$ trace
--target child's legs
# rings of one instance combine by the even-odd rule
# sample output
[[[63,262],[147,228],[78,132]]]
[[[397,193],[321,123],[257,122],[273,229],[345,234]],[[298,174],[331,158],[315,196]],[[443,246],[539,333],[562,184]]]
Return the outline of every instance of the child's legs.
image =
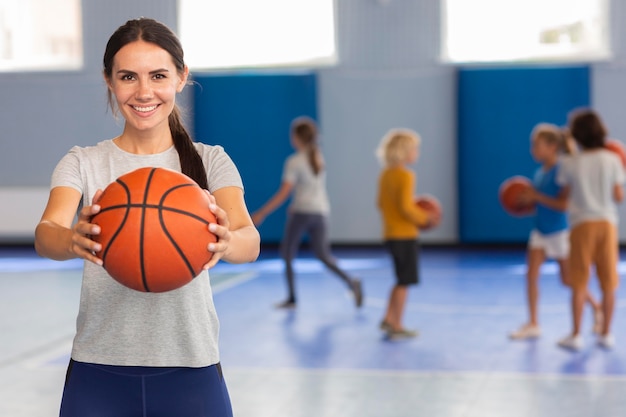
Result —
[[[282,241],[280,247],[280,252],[285,264],[285,272],[288,288],[288,299],[294,302],[296,301],[295,290],[295,273],[293,267],[293,261],[296,255],[302,238],[307,227],[307,219],[305,215],[295,213],[288,216]]]
[[[588,285],[590,273],[590,269],[594,245],[594,234],[593,229],[587,222],[576,225],[572,230],[570,236],[570,241],[571,245],[568,271],[569,273],[569,282],[572,289],[572,297],[571,301],[573,326],[573,334],[577,335],[580,331],[582,316],[583,306],[588,293]]]
[[[596,245],[594,253],[594,261],[596,268],[596,272],[599,280],[603,295],[602,302],[602,307],[604,315],[602,334],[609,334],[615,305],[615,291],[619,284],[619,276],[617,271],[618,257],[618,245],[617,228],[612,224],[608,222],[594,222],[595,231],[597,235],[596,240]]]
[[[566,286],[571,287],[570,278],[570,270],[569,260],[570,248],[569,231],[562,231],[549,236],[548,243],[545,248],[547,257],[553,259],[555,259],[559,266],[560,276],[561,282]],[[588,290],[584,300],[585,303],[589,303],[595,311],[600,310],[600,305],[593,297]]]
[[[395,330],[403,329],[402,320],[408,294],[408,287],[404,285],[395,285],[392,289],[389,298],[387,309],[384,320]]]
[[[392,289],[390,295],[387,309],[384,320],[395,329],[401,329],[403,316],[408,292],[408,286],[417,284],[419,280],[418,274],[419,246],[417,240],[391,240],[386,242],[388,248],[392,256],[396,280],[396,284]]]
[[[543,249],[535,248],[530,247],[527,253],[527,299],[529,311],[529,323],[533,325],[538,325],[538,315],[537,310],[539,295],[539,283],[540,268],[545,260],[545,253]]]
[[[324,263],[326,267],[330,269],[334,273],[350,287],[351,280],[347,273],[340,269],[336,261],[331,252],[330,244],[327,237],[327,220],[325,216],[321,215],[310,215],[311,217],[308,231],[311,241],[311,248],[318,259]]]

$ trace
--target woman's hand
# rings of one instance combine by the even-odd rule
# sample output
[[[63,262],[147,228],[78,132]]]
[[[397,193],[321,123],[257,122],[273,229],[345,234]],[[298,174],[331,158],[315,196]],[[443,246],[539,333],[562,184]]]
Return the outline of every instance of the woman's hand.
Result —
[[[91,223],[92,217],[99,212],[101,208],[97,203],[104,191],[99,190],[95,193],[91,207],[87,206],[81,209],[77,221],[72,228],[72,234],[70,251],[79,257],[102,266],[103,261],[95,254],[102,250],[102,245],[92,240],[91,236],[100,234],[101,230],[98,225]]]
[[[218,206],[214,196],[205,190],[209,198],[209,210],[215,215],[217,223],[211,223],[208,225],[209,231],[217,237],[217,241],[213,243],[209,243],[207,248],[209,252],[213,253],[211,260],[203,266],[203,269],[208,269],[216,265],[226,252],[228,250],[231,238],[230,223],[227,213],[223,209]]]

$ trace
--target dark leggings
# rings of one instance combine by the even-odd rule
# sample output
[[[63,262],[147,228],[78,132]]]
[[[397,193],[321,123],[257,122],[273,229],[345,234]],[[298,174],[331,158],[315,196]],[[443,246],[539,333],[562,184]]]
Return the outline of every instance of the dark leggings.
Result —
[[[210,417],[232,417],[231,403],[219,364],[201,368],[163,367],[142,367],[102,365],[78,362],[71,360],[68,368],[61,406],[60,417],[172,417],[177,416]]]
[[[351,283],[351,278],[342,270],[338,267],[335,258],[331,255],[330,244],[327,237],[327,220],[326,216],[318,214],[294,213],[288,216],[283,239],[281,243],[281,254],[285,264],[287,281],[289,294],[289,301],[295,302],[296,298],[295,291],[293,261],[297,254],[298,249],[305,234],[309,235],[311,249],[317,258],[343,281],[350,287]]]

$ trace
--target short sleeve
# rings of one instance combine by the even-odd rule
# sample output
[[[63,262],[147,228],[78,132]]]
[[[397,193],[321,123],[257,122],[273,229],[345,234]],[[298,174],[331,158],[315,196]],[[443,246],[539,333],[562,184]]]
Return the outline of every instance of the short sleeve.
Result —
[[[233,186],[243,189],[243,182],[239,172],[235,164],[230,157],[221,146],[214,145],[198,144],[199,148],[207,173],[209,191],[213,192],[218,189],[226,187]]]
[[[51,179],[51,189],[57,187],[61,187],[61,186],[74,188],[82,194],[84,193],[84,184],[81,177],[80,159],[79,155],[80,149],[79,147],[73,147],[57,164],[53,172]]]
[[[297,183],[297,168],[296,159],[290,156],[285,162],[283,167],[282,182],[293,184]]]
[[[572,161],[571,157],[563,157],[560,162],[557,169],[555,181],[557,185],[561,187],[569,185],[569,175],[568,175]]]

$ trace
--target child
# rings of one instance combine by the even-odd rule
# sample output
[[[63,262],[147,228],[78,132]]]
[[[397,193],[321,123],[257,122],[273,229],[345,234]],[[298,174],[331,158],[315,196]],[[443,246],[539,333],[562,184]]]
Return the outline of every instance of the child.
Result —
[[[281,246],[281,253],[284,260],[288,289],[288,298],[275,306],[279,308],[292,308],[296,306],[295,280],[293,262],[304,233],[308,233],[313,252],[326,266],[342,280],[353,293],[356,306],[361,307],[363,300],[363,293],[360,280],[351,277],[340,268],[331,253],[327,232],[327,220],[330,208],[325,183],[325,173],[323,157],[318,145],[317,127],[314,121],[307,117],[300,117],[291,122],[291,143],[296,151],[285,162],[281,186],[275,194],[258,210],[252,216],[254,223],[259,226],[267,216],[283,204],[293,192],[293,198],[289,207],[289,213]]]
[[[597,342],[599,346],[609,349],[614,346],[614,338],[610,332],[615,302],[615,291],[619,282],[617,264],[619,256],[617,224],[618,220],[617,204],[623,200],[624,169],[618,156],[604,147],[607,132],[600,118],[593,110],[581,109],[572,113],[569,118],[569,130],[581,151],[564,161],[557,177],[557,183],[564,187],[564,193],[569,200],[569,217],[572,227],[570,237],[571,248],[569,266],[572,295],[572,308],[573,328],[571,334],[558,341],[558,346],[576,351],[582,348],[583,343],[580,331],[583,307],[590,275],[590,267],[594,265],[602,292],[602,308],[604,319]]]
[[[404,328],[402,323],[409,286],[419,283],[418,270],[418,243],[419,227],[434,226],[438,224],[440,219],[437,214],[431,214],[416,206],[415,201],[416,176],[409,166],[417,161],[419,154],[420,136],[409,129],[393,129],[383,137],[376,153],[383,167],[378,183],[378,206],[382,216],[384,241],[393,259],[396,282],[391,291],[386,312],[380,326],[390,340],[417,337],[417,331]]]
[[[526,339],[539,337],[541,333],[537,311],[539,292],[538,283],[541,266],[547,258],[555,259],[559,265],[561,280],[565,285],[569,285],[568,270],[569,242],[569,232],[566,213],[567,201],[562,194],[562,187],[556,184],[556,177],[559,167],[559,159],[562,152],[568,153],[568,145],[565,136],[557,126],[545,123],[541,123],[534,128],[531,137],[531,153],[534,159],[543,165],[535,172],[534,187],[521,197],[523,203],[536,203],[536,213],[534,219],[534,227],[529,237],[527,256],[527,297],[529,312],[529,322],[510,334],[511,339]],[[586,298],[593,308],[595,321],[594,332],[600,332],[601,321],[602,317],[600,306],[588,292]]]
[[[219,325],[207,270],[185,286],[166,293],[142,293],[119,284],[102,268],[101,245],[91,239],[101,230],[90,219],[101,209],[97,203],[105,187],[121,175],[140,167],[155,166],[181,171],[189,176],[210,193],[207,208],[215,214],[217,221],[207,227],[219,237],[215,243],[197,241],[199,246],[213,253],[212,260],[203,267],[209,270],[219,259],[233,263],[253,262],[259,254],[260,238],[246,208],[241,177],[233,162],[221,147],[193,142],[182,123],[175,97],[186,86],[189,71],[183,60],[183,50],[175,34],[166,26],[152,19],[142,18],[130,20],[118,28],[109,39],[105,50],[103,72],[111,108],[124,117],[124,127],[119,136],[88,147],[73,147],[60,161],[53,172],[48,202],[35,233],[35,248],[40,255],[57,260],[85,258],[76,333],[66,375],[60,417],[81,417],[97,415],[138,415],[199,416],[210,410],[213,416],[232,417],[232,410],[220,363],[218,339]]]

